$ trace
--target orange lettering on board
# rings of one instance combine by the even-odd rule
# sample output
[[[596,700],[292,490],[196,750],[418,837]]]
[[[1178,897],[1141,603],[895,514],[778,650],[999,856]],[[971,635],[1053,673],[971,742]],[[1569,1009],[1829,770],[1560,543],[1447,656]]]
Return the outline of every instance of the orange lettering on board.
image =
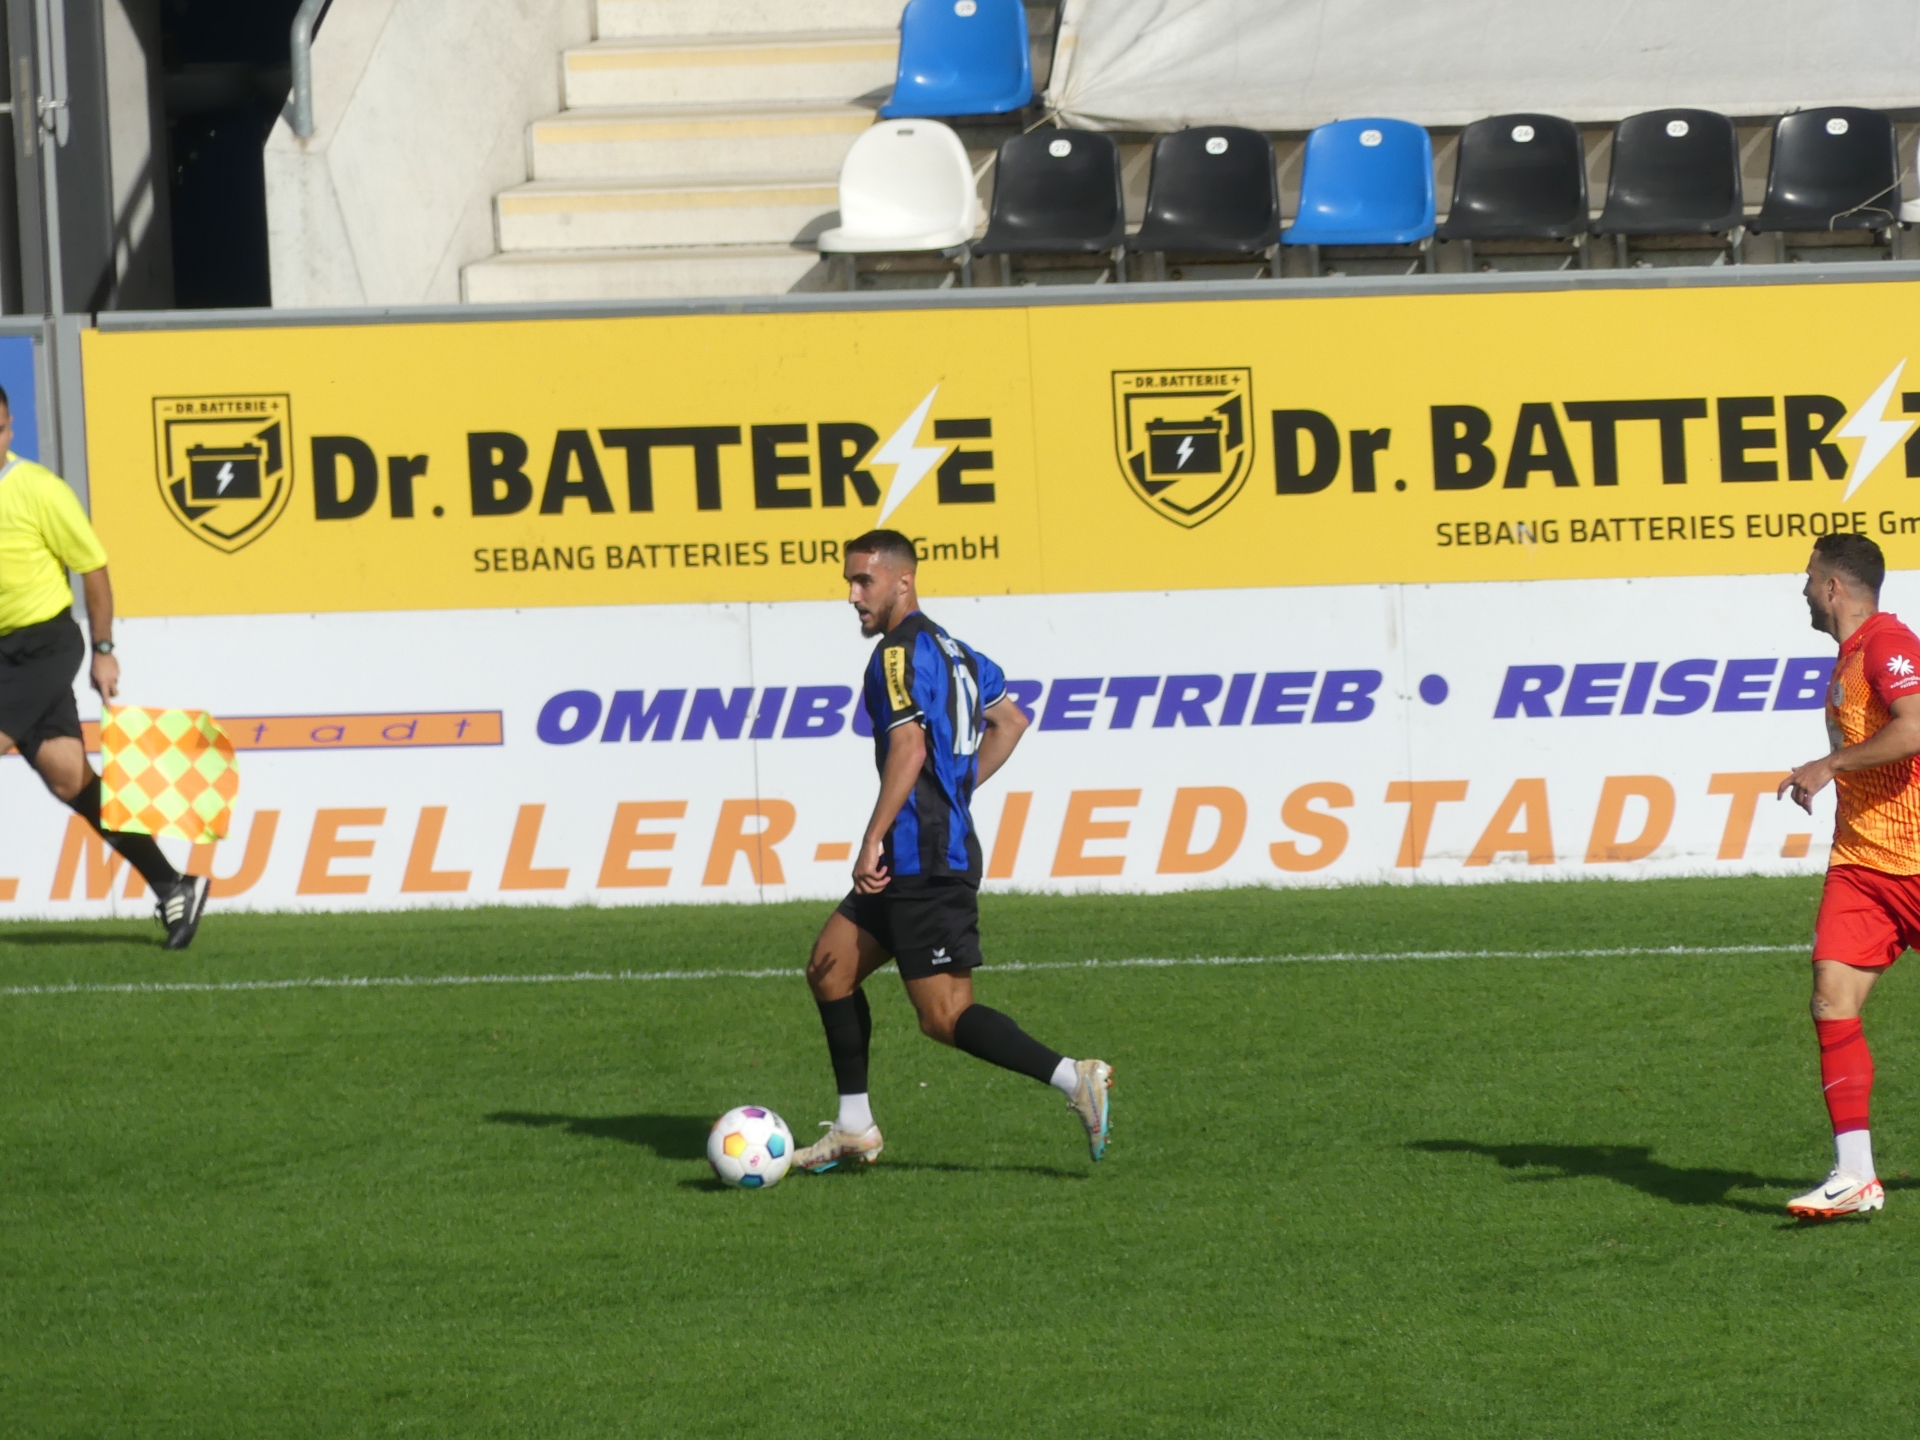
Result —
[[[401,885],[402,893],[454,893],[468,891],[472,872],[463,870],[440,871],[434,868],[448,810],[445,806],[422,807]]]
[[[673,849],[677,836],[671,832],[641,832],[638,827],[643,820],[671,820],[684,818],[689,804],[685,801],[656,801],[652,802],[623,802],[618,805],[597,883],[600,888],[664,887],[669,883],[671,871],[669,867],[633,868],[629,862],[635,852],[665,852]]]
[[[1663,842],[1669,832],[1675,809],[1675,792],[1670,782],[1660,776],[1610,776],[1605,779],[1585,859],[1588,864],[1629,862],[1645,858]],[[1631,797],[1646,800],[1648,811],[1637,836],[1627,841],[1619,836],[1626,803]]]
[[[1390,781],[1386,794],[1387,803],[1407,803],[1409,808],[1400,848],[1395,862],[1396,868],[1417,868],[1422,864],[1437,804],[1464,801],[1468,790],[1468,781]]]
[[[224,878],[213,873],[214,859],[218,841],[193,845],[185,873],[210,877],[209,895],[213,898],[225,898],[245,893],[261,880],[268,863],[280,816],[278,810],[262,810],[254,813],[239,869],[233,876]]]
[[[1321,870],[1335,862],[1348,846],[1349,832],[1347,825],[1338,818],[1310,807],[1316,801],[1331,808],[1351,808],[1355,801],[1350,787],[1332,781],[1301,786],[1289,794],[1281,808],[1281,819],[1291,830],[1319,842],[1316,851],[1304,852],[1293,841],[1278,841],[1270,845],[1270,857],[1275,867],[1289,872],[1302,873]]]
[[[1120,875],[1124,865],[1124,856],[1087,855],[1084,848],[1089,842],[1099,840],[1125,840],[1130,830],[1130,820],[1097,821],[1092,818],[1098,810],[1137,807],[1142,793],[1139,789],[1074,791],[1070,795],[1057,846],[1051,873],[1055,877]]]
[[[1758,800],[1763,795],[1775,793],[1789,772],[1735,772],[1711,775],[1707,794],[1731,796],[1727,819],[1717,857],[1722,860],[1743,860],[1747,848]]]
[[[987,878],[1003,879],[1012,877],[1033,797],[1033,792],[1007,792],[986,871]]]
[[[1156,872],[1163,874],[1205,873],[1220,868],[1234,856],[1245,833],[1247,810],[1245,799],[1237,790],[1226,787],[1195,787],[1177,789]],[[1191,847],[1200,810],[1211,809],[1220,817],[1214,842],[1203,852],[1194,852]]]
[[[95,900],[106,899],[124,862],[117,853],[109,850],[94,827],[76,814],[69,818],[50,893],[51,900],[67,900],[72,898],[74,884],[83,861],[85,868],[85,898]]]
[[[316,812],[297,890],[302,895],[337,894],[364,894],[368,892],[371,878],[368,874],[333,874],[330,867],[334,860],[371,857],[376,843],[373,839],[341,839],[339,830],[349,827],[372,827],[384,824],[385,808],[354,808],[350,809],[321,809]]]
[[[1497,854],[1517,851],[1525,853],[1529,865],[1553,864],[1555,858],[1550,829],[1546,783],[1543,777],[1516,780],[1464,864],[1469,867],[1488,866]],[[1525,827],[1516,828],[1516,823],[1524,812]]]
[[[566,868],[534,868],[533,861],[546,806],[531,804],[519,808],[500,885],[500,890],[556,890],[566,888],[570,871]]]
[[[784,870],[774,847],[788,836],[795,824],[797,812],[790,802],[774,799],[757,800],[728,800],[723,802],[702,881],[703,886],[721,886],[730,883],[736,857],[745,856],[753,884],[785,884]],[[747,820],[764,819],[766,825],[751,832],[745,829]]]

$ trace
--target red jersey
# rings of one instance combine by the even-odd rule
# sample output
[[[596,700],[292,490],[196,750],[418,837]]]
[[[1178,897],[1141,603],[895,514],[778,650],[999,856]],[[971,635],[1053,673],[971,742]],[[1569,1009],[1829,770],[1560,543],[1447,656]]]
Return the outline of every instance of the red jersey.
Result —
[[[1891,613],[1881,612],[1871,617],[1841,645],[1829,691],[1825,716],[1833,749],[1860,744],[1890,722],[1892,701],[1920,693],[1920,639]],[[1856,865],[1892,875],[1920,875],[1920,765],[1911,759],[1835,777],[1838,813],[1830,865]]]

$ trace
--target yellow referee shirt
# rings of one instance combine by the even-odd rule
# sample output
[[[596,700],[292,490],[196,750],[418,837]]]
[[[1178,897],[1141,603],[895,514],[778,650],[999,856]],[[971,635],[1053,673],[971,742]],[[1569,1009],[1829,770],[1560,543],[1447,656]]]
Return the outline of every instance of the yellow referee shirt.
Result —
[[[40,464],[8,453],[0,470],[0,634],[55,617],[73,603],[67,571],[87,573],[107,565],[107,556],[73,490],[59,477]]]

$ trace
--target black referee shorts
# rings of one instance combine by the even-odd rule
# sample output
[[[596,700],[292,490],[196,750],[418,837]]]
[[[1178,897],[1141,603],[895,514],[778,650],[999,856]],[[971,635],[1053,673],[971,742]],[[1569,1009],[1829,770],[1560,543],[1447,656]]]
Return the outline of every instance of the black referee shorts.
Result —
[[[896,958],[902,978],[909,981],[943,973],[970,971],[982,964],[978,930],[977,889],[962,879],[896,878],[879,894],[849,893],[837,909]]]
[[[33,762],[42,743],[55,737],[81,738],[82,730],[72,685],[88,653],[85,640],[69,609],[52,618],[0,634],[0,733],[10,738],[29,763]]]

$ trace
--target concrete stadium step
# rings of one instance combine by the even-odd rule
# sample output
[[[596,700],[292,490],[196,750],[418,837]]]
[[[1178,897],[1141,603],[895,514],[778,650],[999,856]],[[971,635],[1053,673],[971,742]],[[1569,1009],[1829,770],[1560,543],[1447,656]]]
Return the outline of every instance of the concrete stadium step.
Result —
[[[497,236],[502,251],[601,249],[634,246],[777,244],[790,242],[837,208],[837,177],[828,174],[751,179],[706,177],[659,183],[533,182],[504,192],[496,201]]]
[[[696,176],[836,173],[857,136],[874,123],[873,111],[844,103],[814,101],[782,105],[655,107],[575,110],[535,123],[530,131],[532,173],[534,180],[574,180],[632,176],[661,181]]]
[[[563,58],[565,107],[695,104],[762,104],[770,101],[847,100],[892,86],[897,64],[899,35],[891,30],[769,35],[735,39],[711,37],[601,42],[567,51]]]
[[[792,0],[597,0],[595,34],[601,39],[704,35],[776,33],[795,30],[795,20],[804,18],[809,29],[844,31],[898,29],[906,0],[805,0],[803,7]]]
[[[463,299],[469,303],[510,303],[764,295],[788,292],[821,263],[815,253],[783,246],[699,246],[657,250],[627,249],[496,256],[467,266],[463,275]]]

